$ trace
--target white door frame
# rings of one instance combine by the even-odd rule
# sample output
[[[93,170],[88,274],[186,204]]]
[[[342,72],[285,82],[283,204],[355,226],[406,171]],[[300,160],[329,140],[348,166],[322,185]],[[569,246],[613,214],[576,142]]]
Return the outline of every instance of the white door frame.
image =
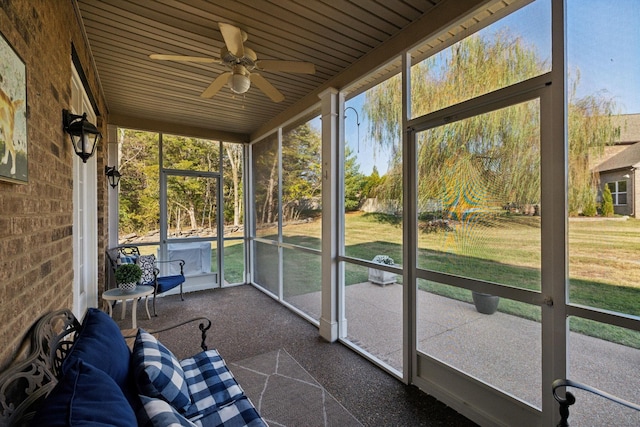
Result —
[[[72,158],[73,166],[73,268],[74,272],[73,283],[73,312],[76,317],[82,318],[88,307],[97,307],[98,301],[98,260],[97,249],[98,243],[97,228],[97,165],[96,156],[92,156],[84,164],[80,157],[74,154]],[[72,96],[70,109],[72,113],[77,114],[87,113],[88,120],[95,123],[96,117],[81,80],[75,68],[72,63]]]

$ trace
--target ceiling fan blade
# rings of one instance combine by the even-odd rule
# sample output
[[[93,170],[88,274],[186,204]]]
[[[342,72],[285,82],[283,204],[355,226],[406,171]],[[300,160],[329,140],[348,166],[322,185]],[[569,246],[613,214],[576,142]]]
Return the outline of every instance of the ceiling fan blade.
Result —
[[[244,49],[243,42],[246,38],[246,34],[241,29],[237,27],[223,22],[219,22],[219,27],[225,42],[228,51],[238,58],[244,57]]]
[[[201,93],[200,97],[205,98],[211,98],[227,83],[229,78],[233,74],[230,72],[225,72],[217,77],[210,85],[210,86]]]
[[[253,72],[250,76],[251,83],[252,83],[267,95],[272,101],[276,102],[280,102],[284,100],[284,95],[263,77],[259,74]]]
[[[307,62],[294,61],[274,60],[259,60],[256,62],[256,66],[259,70],[270,71],[274,71],[298,73],[311,74],[315,74],[315,67],[313,63]]]
[[[153,54],[149,54],[150,59],[159,60],[177,61],[181,62],[184,61],[188,62],[209,63],[218,63],[222,62],[218,59],[205,57],[184,56],[176,55]]]

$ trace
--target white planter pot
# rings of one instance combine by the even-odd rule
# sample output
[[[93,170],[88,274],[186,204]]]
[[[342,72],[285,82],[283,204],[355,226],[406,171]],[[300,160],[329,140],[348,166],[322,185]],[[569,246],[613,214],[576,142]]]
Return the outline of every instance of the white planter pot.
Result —
[[[372,268],[368,268],[369,274],[368,278],[370,282],[383,286],[390,284],[396,283],[397,279],[397,275],[394,273]]]
[[[133,282],[129,283],[119,283],[118,286],[122,291],[129,292],[134,290],[137,284],[136,282]]]

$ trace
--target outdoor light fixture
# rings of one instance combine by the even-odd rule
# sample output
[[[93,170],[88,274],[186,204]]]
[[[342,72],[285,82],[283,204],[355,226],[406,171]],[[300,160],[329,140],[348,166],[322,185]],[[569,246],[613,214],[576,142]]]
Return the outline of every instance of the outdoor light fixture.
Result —
[[[89,158],[94,154],[97,144],[102,135],[96,127],[87,120],[87,114],[79,115],[75,115],[67,110],[63,110],[63,128],[70,136],[75,153],[86,163]]]
[[[115,166],[111,167],[107,166],[105,166],[105,174],[111,187],[115,189],[118,185],[120,180],[121,175]]]

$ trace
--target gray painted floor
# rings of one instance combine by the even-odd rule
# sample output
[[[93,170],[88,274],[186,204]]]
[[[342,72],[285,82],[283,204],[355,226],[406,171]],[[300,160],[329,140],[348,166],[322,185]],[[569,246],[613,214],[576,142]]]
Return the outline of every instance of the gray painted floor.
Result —
[[[176,296],[161,297],[157,303],[159,317],[146,320],[139,309],[138,323],[141,328],[154,329],[194,316],[205,315],[215,322],[208,339],[209,347],[217,348],[229,363],[283,347],[348,410],[365,425],[422,426],[469,426],[473,423],[411,386],[406,386],[342,345],[327,343],[318,336],[318,329],[252,286],[241,286],[186,294],[184,303]],[[539,323],[498,312],[492,315],[482,315],[470,304],[420,291],[418,300],[419,349],[536,407],[540,407],[543,390],[540,381],[541,332]],[[367,282],[347,287],[346,310],[348,339],[398,370],[402,367],[401,316],[402,286],[398,284],[383,287]],[[570,375],[572,379],[589,384],[631,401],[640,403],[640,351],[571,332]],[[580,391],[575,391],[578,402],[571,410],[571,426],[640,426],[640,414]],[[159,338],[180,357],[187,357],[198,351],[198,332],[167,332]],[[287,301],[314,318],[319,318],[320,294],[315,293],[296,297]],[[121,322],[118,308],[114,313],[123,327],[130,327],[130,314]]]
[[[492,315],[479,314],[471,304],[425,292],[418,292],[418,349],[423,352],[524,401],[537,408],[541,407],[542,393],[550,392],[550,385],[544,389],[541,384],[541,323],[498,312]],[[397,370],[402,370],[402,284],[381,286],[366,282],[346,287],[347,338]],[[571,332],[570,337],[570,378],[587,384],[632,402],[640,403],[640,350]],[[640,426],[640,413],[631,410],[577,389],[574,393],[579,400],[571,409],[571,426]],[[290,299],[292,304],[313,317],[319,316],[320,293],[313,293]]]

